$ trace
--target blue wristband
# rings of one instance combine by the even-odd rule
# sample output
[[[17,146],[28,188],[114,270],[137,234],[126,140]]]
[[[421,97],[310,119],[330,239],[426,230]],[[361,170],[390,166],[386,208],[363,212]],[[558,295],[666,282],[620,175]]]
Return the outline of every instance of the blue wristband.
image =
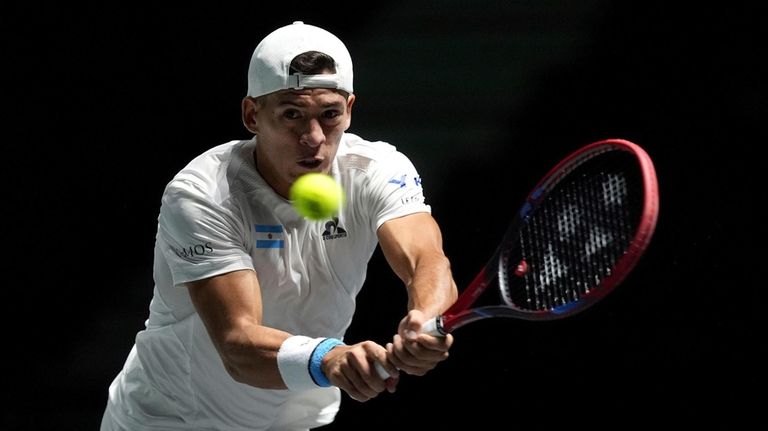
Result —
[[[319,386],[324,387],[328,387],[332,386],[330,382],[322,371],[321,368],[322,359],[330,350],[339,345],[345,345],[341,340],[333,338],[326,338],[317,345],[312,353],[309,363],[309,373],[315,383]]]

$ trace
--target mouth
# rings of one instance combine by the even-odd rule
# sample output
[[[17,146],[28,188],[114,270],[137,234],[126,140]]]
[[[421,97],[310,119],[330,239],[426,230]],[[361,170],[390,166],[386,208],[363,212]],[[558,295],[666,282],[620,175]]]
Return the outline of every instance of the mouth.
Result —
[[[321,166],[324,160],[320,158],[310,157],[311,158],[306,158],[298,160],[297,164],[303,168],[312,170],[317,168]]]

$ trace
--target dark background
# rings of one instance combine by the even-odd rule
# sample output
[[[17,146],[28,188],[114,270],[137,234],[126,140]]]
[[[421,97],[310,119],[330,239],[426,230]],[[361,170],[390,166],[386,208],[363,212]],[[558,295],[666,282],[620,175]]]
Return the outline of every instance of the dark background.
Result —
[[[5,103],[6,271],[4,369],[7,375],[0,429],[97,430],[111,380],[120,369],[138,330],[142,329],[152,291],[152,252],[159,199],[166,182],[195,155],[216,144],[250,137],[240,122],[240,101],[246,90],[246,71],[253,47],[269,32],[296,19],[327,28],[346,42],[355,63],[356,102],[351,133],[396,144],[419,168],[434,216],[441,224],[457,282],[465,286],[486,261],[526,192],[551,165],[570,151],[600,138],[625,138],[640,144],[654,158],[661,187],[661,216],[651,248],[620,289],[583,314],[559,322],[485,321],[458,330],[450,359],[425,377],[404,376],[397,391],[360,405],[347,397],[332,429],[356,429],[374,425],[448,427],[466,419],[485,427],[514,423],[525,429],[573,425],[606,428],[673,423],[731,428],[758,416],[765,403],[765,313],[757,276],[765,253],[765,195],[757,150],[765,144],[765,10],[740,3],[709,5],[638,1],[465,2],[456,0],[346,5],[335,10],[332,5],[216,6],[7,6],[1,17]],[[405,292],[377,252],[347,341],[388,341],[405,309]]]

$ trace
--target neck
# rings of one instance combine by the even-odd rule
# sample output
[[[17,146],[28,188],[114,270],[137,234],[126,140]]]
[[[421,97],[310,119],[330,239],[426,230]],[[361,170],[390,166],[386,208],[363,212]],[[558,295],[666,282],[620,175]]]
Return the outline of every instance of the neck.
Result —
[[[260,156],[260,147],[257,142],[256,147],[253,152],[254,164],[258,172],[265,181],[276,193],[285,198],[288,199],[290,185],[282,181],[278,173],[268,162],[266,156]]]

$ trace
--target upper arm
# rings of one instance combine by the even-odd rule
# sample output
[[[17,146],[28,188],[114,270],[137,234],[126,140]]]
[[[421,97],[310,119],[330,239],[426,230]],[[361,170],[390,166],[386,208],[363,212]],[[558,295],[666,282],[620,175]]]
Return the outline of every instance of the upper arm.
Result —
[[[226,336],[227,332],[244,325],[260,325],[262,316],[262,308],[260,287],[255,273],[250,270],[239,270],[193,282],[187,283],[187,287],[194,305],[215,342]]]
[[[165,189],[158,219],[158,246],[168,264],[174,285],[180,285],[193,280],[216,281],[213,276],[219,274],[234,274],[235,270],[254,269],[247,245],[253,243],[249,227],[239,215],[239,210],[231,199],[218,200],[212,199],[210,195],[211,191],[193,181],[176,179]]]

